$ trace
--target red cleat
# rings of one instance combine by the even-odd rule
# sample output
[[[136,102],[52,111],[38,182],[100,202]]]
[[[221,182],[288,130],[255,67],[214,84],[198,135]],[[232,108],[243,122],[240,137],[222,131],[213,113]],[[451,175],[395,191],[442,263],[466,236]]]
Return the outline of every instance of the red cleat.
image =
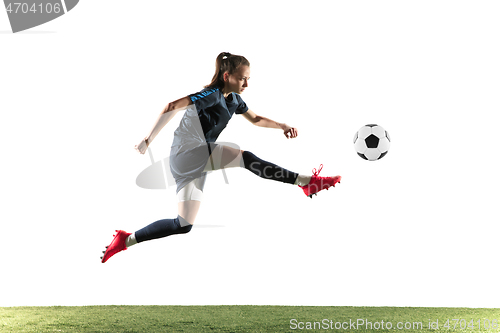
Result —
[[[327,189],[332,186],[335,186],[336,183],[340,183],[341,176],[329,177],[319,177],[318,175],[324,166],[321,163],[319,170],[313,169],[313,175],[308,185],[302,186],[299,185],[303,190],[305,194],[311,198],[313,194],[315,194],[324,189]]]
[[[110,258],[117,253],[127,249],[125,243],[125,242],[127,238],[132,233],[128,233],[122,230],[116,230],[117,234],[115,235],[113,240],[110,245],[106,247],[106,251],[103,251],[104,254],[102,258],[101,256],[102,262],[103,263],[104,263]]]

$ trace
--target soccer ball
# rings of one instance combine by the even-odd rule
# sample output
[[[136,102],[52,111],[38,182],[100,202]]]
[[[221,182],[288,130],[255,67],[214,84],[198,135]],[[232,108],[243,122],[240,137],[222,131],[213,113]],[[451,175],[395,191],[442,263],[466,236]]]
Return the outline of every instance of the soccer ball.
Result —
[[[356,133],[354,137],[354,146],[357,153],[360,157],[366,160],[373,161],[378,160],[385,156],[389,150],[390,144],[390,138],[388,133],[385,129],[378,125],[374,124],[369,124],[360,128]]]

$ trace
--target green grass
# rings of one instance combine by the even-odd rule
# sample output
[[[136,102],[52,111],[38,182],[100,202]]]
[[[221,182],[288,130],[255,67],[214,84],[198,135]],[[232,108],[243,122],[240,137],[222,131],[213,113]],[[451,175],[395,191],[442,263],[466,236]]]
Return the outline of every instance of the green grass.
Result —
[[[500,309],[445,308],[364,307],[257,306],[88,306],[86,307],[22,307],[0,308],[0,332],[68,332],[72,333],[83,332],[118,332],[122,333],[133,332],[297,332],[391,332],[499,332]],[[363,324],[355,329],[346,327],[349,321],[357,323],[358,319],[373,323],[371,329]],[[421,322],[422,326],[409,329],[396,329],[398,321],[409,326],[416,322]],[[438,321],[439,330],[429,329],[429,321],[434,322]],[[485,319],[489,320],[491,326],[496,319],[497,326],[484,329]],[[308,329],[308,321],[313,328],[314,321],[324,325],[322,330],[316,323],[316,329]],[[393,326],[392,330],[384,329],[376,325],[382,325],[382,320],[386,328],[389,321]],[[334,329],[336,323],[344,323],[344,329]],[[291,319],[298,320],[292,326],[297,328],[291,330]],[[334,327],[326,329],[326,322]],[[443,327],[449,318],[449,327]],[[465,319],[461,323],[452,319]],[[469,326],[472,319],[475,327]],[[481,327],[477,327],[479,319]]]

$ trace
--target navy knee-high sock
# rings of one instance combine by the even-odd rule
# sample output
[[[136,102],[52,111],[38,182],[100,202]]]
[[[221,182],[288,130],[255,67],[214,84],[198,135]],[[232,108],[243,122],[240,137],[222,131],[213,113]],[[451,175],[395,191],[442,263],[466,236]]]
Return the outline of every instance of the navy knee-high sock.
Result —
[[[179,219],[183,218],[179,216],[174,219],[165,219],[156,221],[141,229],[135,232],[135,236],[138,243],[145,241],[161,238],[176,234],[181,234],[188,233],[192,229],[192,225],[188,225],[181,227]]]
[[[245,150],[242,155],[244,163],[244,167],[253,173],[257,175],[262,178],[269,179],[291,184],[294,184],[298,174],[285,169],[267,161],[262,160],[252,153]]]

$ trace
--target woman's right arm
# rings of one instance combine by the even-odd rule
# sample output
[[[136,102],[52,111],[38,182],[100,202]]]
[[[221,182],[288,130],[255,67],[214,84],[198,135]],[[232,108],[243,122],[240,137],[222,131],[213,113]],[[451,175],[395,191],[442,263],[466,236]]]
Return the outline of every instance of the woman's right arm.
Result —
[[[163,109],[150,132],[141,142],[140,144],[135,146],[135,149],[139,151],[142,155],[146,152],[147,148],[161,130],[175,115],[179,111],[186,109],[189,105],[193,104],[190,98],[188,96],[170,103]]]
[[[164,109],[162,113],[173,112],[171,111],[177,112],[181,110],[184,110],[185,108],[193,103],[190,98],[187,96],[182,98],[168,104]]]

